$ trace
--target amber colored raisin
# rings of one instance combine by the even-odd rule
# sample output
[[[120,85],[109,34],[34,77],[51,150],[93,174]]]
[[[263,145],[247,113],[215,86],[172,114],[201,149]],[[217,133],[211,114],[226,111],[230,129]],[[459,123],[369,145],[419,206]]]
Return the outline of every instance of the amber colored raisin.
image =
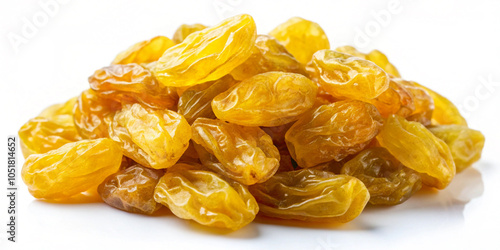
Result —
[[[74,123],[79,134],[86,139],[95,139],[108,137],[108,127],[115,112],[121,109],[121,104],[118,102],[98,96],[94,90],[89,89],[81,93],[77,100],[74,110]]]
[[[202,152],[197,149],[200,159],[205,166],[216,172],[247,185],[251,185],[256,183],[266,181],[278,170],[280,157],[278,149],[273,145],[272,140],[267,134],[258,127],[247,127],[229,123],[223,121],[203,118],[199,118],[192,124],[193,136],[192,140],[208,152]]]
[[[380,95],[374,99],[367,101],[372,104],[373,104],[384,118],[387,118],[389,115],[396,114],[403,117],[407,117],[411,115],[415,110],[415,106],[412,93],[408,90],[402,85],[391,79],[390,81],[389,88]]]
[[[402,79],[392,79],[396,82],[402,87],[410,93],[415,110],[407,117],[406,116],[407,120],[419,122],[425,126],[431,125],[431,121],[433,116],[434,106],[434,102],[432,98],[427,91],[416,83],[411,81],[407,81]]]
[[[227,75],[220,79],[213,82],[209,82],[193,86],[183,92],[179,99],[178,106],[178,113],[184,116],[190,125],[199,117],[210,118],[216,118],[214,112],[213,114],[211,103],[214,97],[223,92],[227,90],[236,83],[234,79],[229,75]]]
[[[311,108],[314,104],[317,92],[317,86],[313,82],[303,75],[293,73],[275,72],[267,72],[249,78],[235,85],[228,90],[216,96],[212,101],[212,109],[217,118],[236,124],[248,126],[278,126],[283,125],[298,119],[300,115]]]
[[[161,170],[157,170],[144,167],[138,164],[134,165],[121,170],[107,177],[98,187],[98,192],[104,202],[111,206],[124,211],[136,213],[151,214],[160,208],[162,206],[154,200],[154,191],[160,177],[165,173]]]
[[[133,103],[138,102],[149,107],[161,109],[171,108],[177,105],[178,97],[174,90],[159,84],[152,73],[145,68],[135,63],[123,64],[113,65],[97,70],[89,79],[90,86],[96,93],[102,97],[119,102],[128,102]]]
[[[370,203],[377,205],[394,205],[402,203],[408,199],[421,188],[421,177],[417,172],[404,166],[385,149],[378,147],[363,150],[355,157],[344,164],[341,170],[342,174],[353,176],[361,180],[365,185],[370,193]]]
[[[351,100],[349,101],[341,101],[326,105],[321,106],[312,111],[306,113],[288,130],[285,136],[288,148],[293,158],[297,161],[298,165],[304,168],[312,167],[322,163],[334,160],[339,161],[343,159],[347,156],[361,151],[377,134],[382,124],[382,119],[379,113],[373,105],[358,101]]]
[[[346,175],[336,175],[329,172],[311,169],[304,169],[294,171],[277,173],[266,182],[250,186],[249,189],[259,204],[260,212],[267,216],[288,219],[293,219],[311,221],[329,222],[333,221],[345,223],[354,219],[362,212],[370,197],[368,190],[361,181],[353,177]]]

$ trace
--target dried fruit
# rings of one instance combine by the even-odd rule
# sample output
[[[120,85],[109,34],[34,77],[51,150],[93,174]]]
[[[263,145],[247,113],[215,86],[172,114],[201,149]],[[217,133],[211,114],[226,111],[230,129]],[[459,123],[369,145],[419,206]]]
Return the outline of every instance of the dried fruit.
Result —
[[[64,200],[98,186],[105,178],[119,169],[122,159],[122,153],[120,148],[116,143],[109,139],[97,139],[95,140],[84,140],[76,142],[68,143],[61,147],[43,154],[34,154],[29,156],[26,160],[23,166],[21,175],[30,192],[35,198],[51,200]]]
[[[183,42],[187,36],[195,32],[200,31],[208,27],[202,24],[184,24],[179,27],[178,27],[173,36],[173,41],[177,44]]]
[[[78,133],[73,122],[73,107],[77,98],[73,98],[62,104],[56,104],[49,107],[42,111],[40,115],[30,120],[22,126],[18,132],[22,151],[25,158],[32,154],[38,154],[45,153],[51,150],[56,149],[68,143],[77,141],[82,139]]]
[[[158,83],[152,73],[145,68],[135,63],[125,64],[113,65],[97,70],[89,79],[90,86],[96,93],[102,97],[119,102],[124,102],[133,103],[138,102],[151,108],[164,109],[176,106],[178,97],[173,89],[164,86]]]
[[[217,25],[192,34],[186,38],[183,42],[168,49],[158,61],[156,67],[155,74],[158,79],[163,85],[176,87],[191,86],[205,82],[217,80],[227,74],[250,57],[256,37],[256,27],[253,19],[250,15],[243,14],[225,20]]]
[[[451,181],[455,175],[456,171],[452,156],[449,148],[445,142],[435,136],[421,124],[417,122],[408,121],[403,118],[396,115],[391,115],[387,120],[377,137],[378,142],[385,148],[399,161],[405,166],[418,172],[422,175],[422,182],[426,185],[440,189],[444,189]]]
[[[56,123],[44,117],[37,117],[30,120],[22,126],[18,132],[20,138],[22,151],[25,158],[32,154],[41,154],[58,148],[68,143],[77,141],[81,139],[80,135],[77,132],[72,121],[71,120],[66,123]]]
[[[295,73],[306,75],[305,67],[291,55],[282,44],[281,44],[273,37],[266,35],[258,35],[251,55],[246,61],[234,69],[230,74],[237,80],[242,81],[255,75],[267,72],[276,71]]]
[[[355,57],[351,55],[331,50],[320,50],[315,53],[307,68],[312,78],[317,79],[318,83],[321,87],[335,98],[344,99],[350,99],[368,101],[379,96],[389,88],[389,77],[385,71],[372,62]]]
[[[179,99],[178,106],[178,113],[184,116],[190,125],[199,117],[210,118],[216,118],[214,112],[213,114],[211,103],[214,97],[223,92],[227,90],[233,85],[235,84],[235,80],[229,75],[228,75],[216,81],[205,83],[191,87],[182,93]]]
[[[392,114],[396,114],[403,117],[407,117],[414,113],[415,109],[415,105],[413,101],[412,93],[409,91],[402,85],[391,79],[390,81],[389,88],[376,98],[369,101],[369,103],[373,104],[384,118],[386,118]]]
[[[404,166],[396,159],[384,148],[375,147],[364,150],[355,157],[342,166],[341,173],[355,177],[362,181],[367,188],[370,194],[370,203],[377,205],[394,205],[402,203],[408,199],[421,188],[421,179],[419,174],[413,170]]]
[[[426,87],[414,82],[418,86],[424,89],[432,98],[434,105],[434,109],[432,113],[432,125],[449,125],[454,124],[467,126],[467,121],[463,118],[458,109],[453,103],[443,96],[432,90]]]
[[[275,38],[284,45],[289,52],[300,62],[304,64],[308,63],[311,60],[312,56],[316,51],[330,48],[330,43],[324,31],[318,24],[299,17],[293,17],[275,28],[268,34]]]
[[[391,64],[386,56],[381,52],[377,50],[373,50],[367,54],[360,52],[355,48],[351,46],[342,46],[335,49],[336,51],[351,55],[367,60],[374,62],[375,64],[381,68],[386,72],[391,75],[395,77],[401,77],[400,74],[394,65]]]
[[[158,36],[149,40],[143,41],[135,44],[119,54],[117,56],[113,61],[112,64],[127,64],[134,63],[138,64],[143,63],[149,63],[158,60],[163,54],[167,49],[175,45],[175,43],[170,39],[164,36]]]
[[[173,166],[182,155],[187,148],[191,137],[191,128],[185,119],[180,115],[173,111],[167,110],[156,110],[137,104],[125,105],[122,110],[116,113],[112,122],[109,127],[109,136],[121,146],[124,154],[143,166],[159,169]]]
[[[248,187],[259,204],[260,212],[264,215],[286,219],[292,219],[312,221],[328,221],[347,222],[352,220],[358,216],[364,208],[370,197],[369,192],[361,181],[353,177],[345,175],[336,175],[329,172],[311,169],[304,169],[295,171],[278,173],[265,182]]]
[[[212,110],[219,119],[231,122],[236,124],[250,126],[278,126],[283,125],[298,119],[300,115],[312,107],[315,101],[317,90],[317,86],[305,76],[299,74],[279,72],[268,72],[251,77],[235,85],[230,89],[216,96],[212,102]]]
[[[75,106],[74,107],[74,115],[73,117],[74,123],[79,134],[86,139],[95,139],[108,137],[108,126],[112,119],[115,112],[121,109],[121,104],[118,102],[98,96],[94,90],[89,89],[81,93],[81,94],[78,98]]]
[[[456,125],[443,125],[430,128],[429,130],[437,137],[445,142],[449,147],[456,167],[456,171],[460,172],[467,168],[480,159],[485,140],[484,135],[479,131],[471,129],[466,126]]]
[[[407,120],[419,122],[425,126],[431,125],[431,120],[433,116],[434,104],[432,97],[428,93],[425,89],[421,87],[416,83],[411,81],[407,81],[402,79],[392,79],[396,82],[407,91],[411,95],[413,104],[415,109],[413,111],[407,118]]]
[[[341,101],[330,104],[321,106],[312,111],[305,114],[288,130],[285,136],[287,145],[291,155],[297,161],[298,165],[304,168],[312,167],[319,164],[333,160],[339,161],[351,154],[357,153],[363,149],[378,132],[382,124],[382,118],[374,106],[370,104],[358,101]]]
[[[156,188],[154,197],[156,201],[169,207],[172,212],[177,216],[184,219],[190,219],[207,226],[231,229],[236,230],[250,223],[255,217],[259,208],[254,198],[249,192],[246,187],[237,182],[223,179],[213,172],[198,169],[194,166],[183,164],[178,164],[168,170],[166,174],[161,178]]]
[[[144,167],[138,164],[134,165],[121,170],[107,177],[98,187],[98,192],[104,202],[111,206],[124,211],[136,213],[151,214],[160,208],[162,206],[154,200],[154,190],[160,178],[165,173],[161,170],[157,170]]]
[[[257,183],[265,181],[271,177],[278,169],[280,157],[278,149],[273,145],[272,140],[264,131],[257,127],[246,127],[217,120],[202,118],[198,118],[192,125],[193,136],[192,140],[208,152],[204,152],[197,149],[201,162],[210,169],[220,174],[247,185],[251,185]]]
[[[250,223],[260,209],[264,215],[286,219],[328,222],[347,222],[359,215],[367,204],[392,205],[403,203],[424,185],[443,190],[457,173],[480,159],[485,138],[479,131],[469,129],[465,120],[450,100],[417,83],[401,79],[398,71],[381,51],[375,50],[365,54],[348,45],[331,50],[327,36],[318,24],[301,18],[293,18],[275,28],[269,35],[256,35],[256,26],[252,16],[242,14],[225,20],[213,27],[196,24],[179,26],[171,40],[161,35],[138,43],[118,55],[110,66],[99,69],[89,78],[90,88],[65,103],[50,106],[20,129],[21,146],[26,159],[21,175],[35,198],[68,202],[87,202],[99,196],[109,205],[128,212],[152,214],[164,204],[178,217],[195,221],[203,225],[236,230]]]

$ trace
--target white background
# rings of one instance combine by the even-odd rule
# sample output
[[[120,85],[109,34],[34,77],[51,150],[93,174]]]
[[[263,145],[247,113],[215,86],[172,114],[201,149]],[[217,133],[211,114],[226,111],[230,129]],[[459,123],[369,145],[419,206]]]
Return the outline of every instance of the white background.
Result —
[[[238,13],[249,13],[255,18],[259,33],[267,33],[275,26],[293,16],[298,16],[318,22],[327,33],[332,46],[356,45],[366,52],[376,48],[386,53],[404,77],[428,86],[443,94],[460,106],[468,120],[470,127],[481,130],[487,138],[482,160],[457,177],[447,190],[439,192],[421,192],[403,205],[393,207],[367,208],[361,216],[346,225],[305,225],[260,219],[239,231],[231,233],[208,230],[195,224],[177,219],[167,211],[155,217],[128,214],[99,203],[77,204],[54,204],[33,200],[19,177],[18,242],[14,244],[6,241],[7,202],[4,192],[0,192],[0,249],[86,249],[110,247],[173,249],[187,248],[250,249],[466,249],[498,249],[500,226],[499,206],[500,178],[499,144],[500,86],[500,1],[395,1],[396,9],[388,7],[389,1],[332,1],[210,0],[188,1],[63,1],[48,15],[38,1],[3,1],[0,10],[0,58],[1,105],[0,140],[6,140],[7,136],[16,133],[20,126],[50,104],[64,101],[88,88],[87,78],[93,71],[110,63],[116,54],[134,43],[158,35],[170,36],[181,23],[215,24],[224,18]],[[35,17],[36,31],[24,35],[23,43],[17,46],[8,40],[15,34],[21,37],[26,18],[32,24]],[[6,188],[6,156],[4,156],[0,176],[0,188]],[[358,39],[367,28],[368,33],[362,42]],[[377,13],[388,13],[382,21]],[[0,151],[7,150],[5,141]],[[19,171],[23,161],[19,158]]]

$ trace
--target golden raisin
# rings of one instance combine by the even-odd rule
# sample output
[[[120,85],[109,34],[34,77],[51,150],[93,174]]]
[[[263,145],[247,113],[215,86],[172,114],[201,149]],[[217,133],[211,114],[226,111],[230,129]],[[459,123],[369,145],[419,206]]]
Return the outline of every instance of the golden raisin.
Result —
[[[191,128],[185,119],[180,115],[173,111],[167,110],[156,110],[137,104],[125,105],[121,111],[117,112],[109,126],[109,136],[121,146],[124,154],[143,166],[159,169],[166,168],[173,166],[182,155],[187,148],[191,137]]]
[[[227,75],[220,79],[213,82],[209,82],[193,86],[183,92],[179,99],[178,106],[178,113],[184,116],[190,125],[199,117],[210,118],[217,118],[213,112],[211,104],[212,100],[219,94],[227,90],[235,84],[235,80],[229,75]]]
[[[193,141],[202,147],[197,149],[203,164],[212,170],[246,185],[251,185],[256,183],[266,181],[278,170],[280,157],[278,149],[273,145],[272,140],[267,134],[258,127],[246,127],[217,120],[203,118],[199,118],[192,124],[193,136]],[[208,152],[200,151],[201,148]]]
[[[444,189],[451,181],[455,175],[456,171],[451,152],[447,144],[435,136],[420,123],[416,122],[408,121],[403,118],[396,115],[390,115],[377,137],[378,142],[385,148],[399,161],[405,166],[422,174],[422,182],[426,185],[440,189]]]
[[[460,172],[467,168],[480,159],[485,140],[484,135],[479,131],[471,129],[466,126],[456,125],[443,125],[430,128],[429,130],[437,137],[444,141],[449,147],[456,167],[456,171]]]
[[[312,111],[305,114],[288,130],[285,136],[287,145],[291,155],[297,161],[298,165],[304,168],[308,168],[326,162],[333,160],[340,161],[350,154],[354,154],[362,150],[378,132],[382,124],[382,118],[374,106],[370,104],[358,101],[341,101],[330,104],[321,106]]]
[[[400,74],[394,65],[391,64],[385,54],[377,50],[373,50],[367,54],[360,52],[355,48],[351,46],[342,46],[335,49],[337,51],[348,54],[367,60],[374,62],[375,64],[381,68],[386,72],[391,75],[395,77],[401,77]]]
[[[182,42],[168,49],[158,61],[156,67],[155,74],[158,79],[163,85],[176,87],[191,86],[218,79],[229,73],[235,68],[246,60],[251,55],[253,46],[256,38],[256,27],[253,18],[249,15],[243,14],[225,20],[215,26],[204,29],[189,36]]]
[[[293,219],[311,221],[333,221],[345,223],[354,219],[362,212],[370,197],[368,190],[361,181],[353,177],[345,175],[336,175],[329,172],[311,169],[303,169],[294,171],[277,173],[266,182],[250,186],[249,189],[259,204],[260,212],[268,216],[286,219]]]
[[[158,60],[168,48],[169,48],[176,44],[170,39],[164,36],[158,36],[149,40],[143,41],[135,44],[126,50],[117,55],[117,57],[113,60],[112,64],[127,64],[134,63],[138,64],[145,63],[149,63]]]
[[[276,126],[283,125],[298,119],[300,115],[312,107],[315,101],[317,90],[317,86],[305,76],[293,73],[275,72],[268,72],[251,77],[235,85],[230,89],[216,96],[212,101],[212,110],[219,119],[240,125],[251,126]]]
[[[128,102],[133,103],[138,102],[149,107],[161,109],[171,108],[176,106],[178,97],[172,89],[159,84],[151,72],[138,64],[133,63],[131,64],[125,64],[113,65],[97,70],[89,79],[90,87],[101,97],[124,103]]]
[[[81,93],[77,100],[74,110],[74,123],[79,134],[86,139],[95,139],[108,137],[108,126],[112,119],[115,112],[121,109],[121,105],[120,103],[110,99],[106,99],[98,96],[94,90],[89,89]]]
[[[29,191],[35,198],[51,200],[64,200],[98,186],[107,176],[116,172],[119,168],[122,161],[122,153],[120,147],[113,140],[102,138],[104,139],[84,140],[76,142],[68,143],[61,147],[43,154],[34,154],[29,156],[24,163],[21,174],[24,182],[28,187]]]
[[[289,52],[300,62],[303,64],[307,64],[311,59],[314,53],[319,50],[326,49],[330,49],[330,43],[324,31],[317,23],[298,17],[294,17],[290,19],[274,28],[269,34],[275,38],[284,45]]]
[[[184,24],[179,27],[178,27],[173,36],[173,38],[172,40],[177,44],[183,42],[187,36],[193,33],[204,29],[208,27],[202,24]]]
[[[251,55],[246,61],[234,69],[231,74],[235,79],[241,81],[258,74],[273,71],[278,71],[303,74],[306,75],[305,67],[291,55],[282,44],[281,44],[273,37],[266,35],[258,35]]]
[[[402,203],[408,199],[421,188],[421,177],[417,172],[404,166],[385,149],[378,147],[374,147],[362,151],[355,157],[344,164],[341,170],[342,174],[353,176],[361,180],[365,185],[370,193],[370,203],[377,205],[394,205]]]
[[[308,65],[308,70],[312,78],[316,79],[321,87],[335,98],[344,99],[351,99],[367,101],[377,97],[389,88],[389,77],[385,71],[372,62],[346,54],[332,50],[320,50],[315,53],[311,61]]]
[[[177,216],[184,219],[190,219],[207,226],[236,230],[250,223],[255,217],[259,208],[254,198],[249,192],[247,188],[237,182],[223,179],[213,172],[198,169],[192,165],[178,164],[168,170],[166,174],[161,178],[156,188],[154,197],[156,201],[165,205]]]

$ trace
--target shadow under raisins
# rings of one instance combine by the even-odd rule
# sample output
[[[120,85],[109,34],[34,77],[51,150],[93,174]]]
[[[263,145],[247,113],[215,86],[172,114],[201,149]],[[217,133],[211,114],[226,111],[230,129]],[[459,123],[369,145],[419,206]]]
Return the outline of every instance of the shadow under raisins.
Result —
[[[260,234],[258,229],[254,222],[252,222],[242,228],[235,231],[227,229],[208,227],[191,220],[186,220],[184,224],[188,227],[188,229],[193,231],[197,233],[206,234],[214,236],[221,236],[225,238],[246,239],[251,239],[259,237]],[[183,220],[180,217],[179,220]]]
[[[423,188],[407,201],[401,204],[393,206],[380,206],[368,205],[360,216],[355,219],[356,223],[367,224],[373,225],[373,233],[383,234],[386,232],[397,232],[401,230],[407,233],[413,233],[417,234],[423,232],[422,230],[438,230],[442,227],[453,226],[459,226],[465,221],[464,214],[465,207],[470,201],[479,197],[484,193],[484,185],[481,173],[477,168],[468,168],[457,175],[447,188],[443,190],[438,190],[431,188]],[[484,163],[481,163],[480,170]],[[396,228],[400,230],[393,230]]]
[[[101,198],[97,193],[97,192],[92,191],[89,191],[82,193],[63,200],[53,200],[39,199],[38,201],[49,203],[60,204],[84,204],[97,203],[101,203],[103,202]]]
[[[332,221],[326,222],[307,221],[295,220],[290,220],[284,219],[274,218],[259,214],[253,222],[258,224],[273,225],[289,227],[295,227],[313,229],[323,229],[334,230],[349,231],[366,230],[370,230],[372,226],[368,224],[364,223],[357,223],[356,219],[352,221],[347,223],[331,222]]]

